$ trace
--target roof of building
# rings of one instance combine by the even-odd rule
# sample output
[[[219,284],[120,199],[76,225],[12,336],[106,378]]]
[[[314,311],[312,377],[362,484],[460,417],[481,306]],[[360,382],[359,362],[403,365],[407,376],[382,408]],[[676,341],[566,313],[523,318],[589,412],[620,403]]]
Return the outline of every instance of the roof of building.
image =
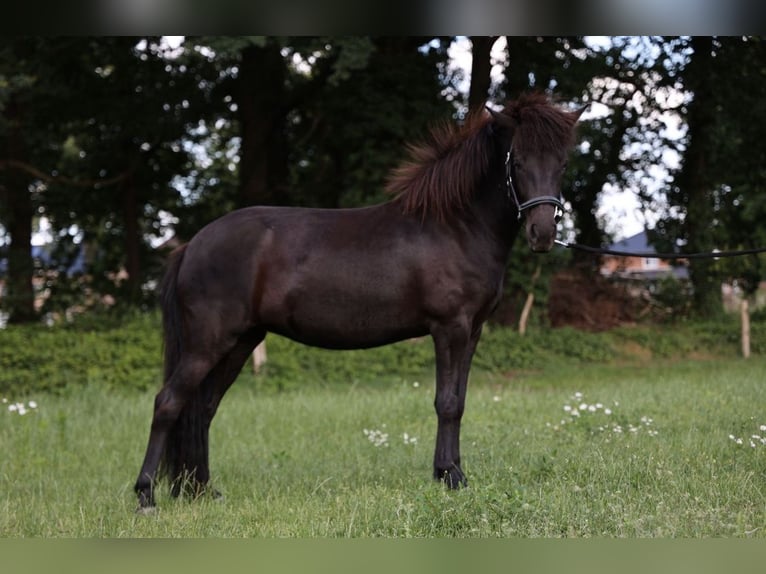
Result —
[[[613,276],[617,276],[629,279],[654,280],[671,275],[678,279],[685,280],[689,278],[688,268],[684,264],[671,260],[668,267],[662,268],[641,268],[619,269],[611,273]],[[633,252],[641,254],[652,254],[658,251],[648,242],[648,235],[645,230],[632,236],[628,237],[610,245],[608,249],[619,251]]]
[[[50,246],[45,246],[33,245],[31,250],[33,258],[39,261],[43,267],[52,267],[63,266],[62,262],[57,261],[55,257],[52,255]],[[84,273],[86,266],[84,249],[80,246],[74,260],[70,262],[66,270],[67,275],[73,275],[77,273]],[[8,261],[6,257],[0,257],[0,276],[7,274],[8,265]]]
[[[656,249],[648,243],[648,236],[645,230],[631,236],[623,239],[609,246],[609,249],[616,250],[655,253]]]

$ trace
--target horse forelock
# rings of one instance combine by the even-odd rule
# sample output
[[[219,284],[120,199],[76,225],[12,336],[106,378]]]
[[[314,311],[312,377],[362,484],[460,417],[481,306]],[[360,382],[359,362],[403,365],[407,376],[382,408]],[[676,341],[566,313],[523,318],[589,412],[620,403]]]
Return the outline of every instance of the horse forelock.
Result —
[[[567,153],[574,143],[574,127],[579,116],[579,112],[569,112],[553,104],[545,94],[540,93],[524,94],[519,99],[507,103],[502,113],[510,117],[516,128],[514,135],[514,148],[524,153],[535,154],[550,152]]]

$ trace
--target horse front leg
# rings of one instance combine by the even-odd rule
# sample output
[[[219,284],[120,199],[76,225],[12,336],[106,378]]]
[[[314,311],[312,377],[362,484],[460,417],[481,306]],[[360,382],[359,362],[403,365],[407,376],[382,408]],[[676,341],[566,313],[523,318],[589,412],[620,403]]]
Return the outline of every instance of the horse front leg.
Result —
[[[438,423],[433,467],[435,479],[443,481],[448,487],[456,489],[467,485],[467,480],[461,467],[460,440],[461,419],[464,411],[468,377],[471,362],[480,334],[480,328],[472,332],[469,328],[456,325],[438,330],[433,333],[436,354],[436,386],[435,407]]]

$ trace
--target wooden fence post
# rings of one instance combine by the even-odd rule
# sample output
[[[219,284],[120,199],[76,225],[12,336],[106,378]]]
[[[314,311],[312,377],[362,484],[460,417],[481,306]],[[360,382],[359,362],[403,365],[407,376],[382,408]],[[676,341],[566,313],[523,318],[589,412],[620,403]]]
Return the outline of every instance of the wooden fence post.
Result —
[[[528,293],[519,320],[518,331],[521,336],[525,335],[529,316],[534,302],[534,294],[533,290],[537,280],[541,273],[541,265],[538,265],[532,276]]]
[[[266,344],[265,340],[258,345],[256,347],[253,352],[253,362],[254,372],[257,374],[260,370],[262,366],[266,363],[267,359]]]
[[[745,359],[750,358],[750,328],[749,305],[748,300],[745,296],[741,303],[741,332],[742,354]]]

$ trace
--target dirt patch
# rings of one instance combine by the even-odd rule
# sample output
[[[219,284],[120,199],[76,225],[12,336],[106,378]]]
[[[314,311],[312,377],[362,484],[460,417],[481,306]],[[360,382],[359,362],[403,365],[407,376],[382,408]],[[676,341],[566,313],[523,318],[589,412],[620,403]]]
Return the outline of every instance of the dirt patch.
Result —
[[[637,298],[629,292],[626,286],[613,282],[593,271],[581,269],[567,269],[554,276],[551,282],[548,308],[550,321],[553,327],[569,326],[590,331],[602,331],[623,325],[635,323],[646,307],[646,303]]]
[[[643,361],[647,361],[651,359],[653,355],[651,350],[634,341],[626,341],[620,344],[620,354],[625,356],[633,360]]]

